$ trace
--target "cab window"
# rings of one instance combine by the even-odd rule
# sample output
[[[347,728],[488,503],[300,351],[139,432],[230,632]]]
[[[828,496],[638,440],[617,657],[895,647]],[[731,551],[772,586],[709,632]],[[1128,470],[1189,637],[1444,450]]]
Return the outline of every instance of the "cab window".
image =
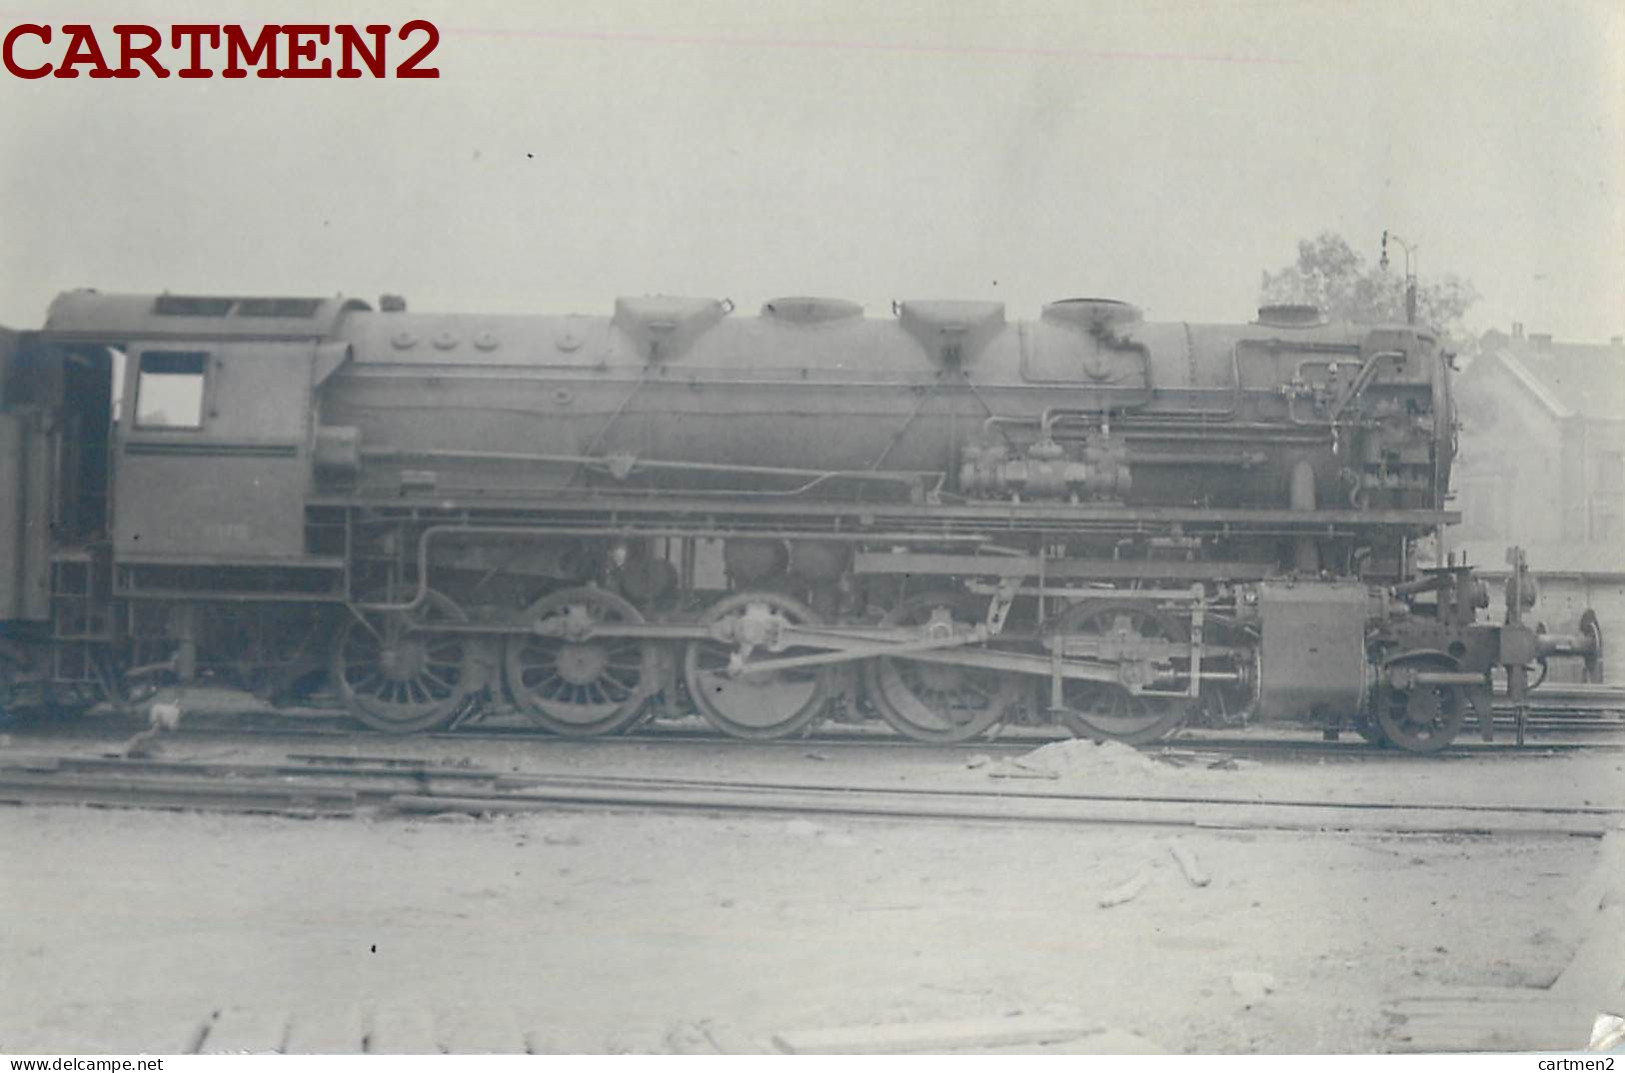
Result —
[[[206,354],[191,352],[149,352],[141,354],[136,397],[136,427],[152,429],[202,429],[204,417]]]

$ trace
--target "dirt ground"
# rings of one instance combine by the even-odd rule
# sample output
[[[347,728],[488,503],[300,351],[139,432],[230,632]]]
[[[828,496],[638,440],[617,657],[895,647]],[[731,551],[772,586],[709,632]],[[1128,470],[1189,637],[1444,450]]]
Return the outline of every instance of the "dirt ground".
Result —
[[[233,1008],[279,1018],[398,1018],[436,1024],[472,1013],[503,1027],[453,1046],[589,1053],[694,1050],[697,1032],[741,1049],[764,1048],[782,1031],[1042,1012],[1076,1014],[1170,1052],[1371,1052],[1385,1049],[1386,1001],[1444,985],[1544,986],[1573,955],[1582,924],[1562,908],[1593,867],[1597,840],[1571,837],[1443,837],[1000,825],[564,812],[478,820],[313,820],[68,808],[0,808],[0,1051],[177,1051],[212,1011]],[[1332,763],[1291,757],[1232,772],[1097,771],[1089,788],[1245,797],[1625,805],[1622,753]],[[433,752],[520,770],[750,777],[989,788],[999,784],[966,751],[705,745],[433,743]],[[1209,887],[1190,886],[1168,852],[1176,837],[1213,877]],[[1098,895],[1143,871],[1150,881],[1133,901],[1102,909]],[[266,746],[169,745],[171,756],[241,756]]]

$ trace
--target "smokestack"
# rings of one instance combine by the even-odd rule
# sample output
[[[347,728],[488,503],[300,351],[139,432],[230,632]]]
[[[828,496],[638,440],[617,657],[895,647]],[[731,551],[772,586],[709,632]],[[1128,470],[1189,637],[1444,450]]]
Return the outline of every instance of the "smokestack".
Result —
[[[1512,322],[1512,338],[1516,340],[1520,340],[1524,338],[1524,326],[1522,322]]]

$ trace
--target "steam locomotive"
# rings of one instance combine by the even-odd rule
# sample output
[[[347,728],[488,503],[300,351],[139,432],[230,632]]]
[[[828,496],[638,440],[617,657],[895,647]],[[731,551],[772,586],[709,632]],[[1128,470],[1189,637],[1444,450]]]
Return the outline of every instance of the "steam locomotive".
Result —
[[[715,299],[621,297],[610,317],[416,314],[403,301],[112,294],[65,292],[40,330],[0,333],[0,703],[15,711],[81,708],[170,682],[219,681],[279,700],[325,684],[363,724],[394,732],[424,732],[501,707],[559,735],[613,734],[649,718],[694,713],[741,739],[796,735],[823,718],[879,721],[924,742],[964,741],[1005,722],[1061,723],[1079,735],[1146,743],[1190,722],[1302,719],[1422,753],[1447,747],[1472,713],[1489,733],[1492,670],[1521,704],[1532,668],[1555,655],[1602,659],[1594,618],[1576,636],[1547,635],[1522,623],[1534,589],[1515,552],[1504,623],[1478,622],[1488,592],[1467,565],[1418,566],[1419,550],[1455,515],[1444,509],[1455,442],[1448,358],[1433,335],[1414,326],[1332,326],[1313,307],[1270,306],[1249,324],[1150,323],[1126,302],[1059,300],[1025,323],[990,301],[903,301],[881,319],[844,300],[797,297],[770,301],[752,318]]]

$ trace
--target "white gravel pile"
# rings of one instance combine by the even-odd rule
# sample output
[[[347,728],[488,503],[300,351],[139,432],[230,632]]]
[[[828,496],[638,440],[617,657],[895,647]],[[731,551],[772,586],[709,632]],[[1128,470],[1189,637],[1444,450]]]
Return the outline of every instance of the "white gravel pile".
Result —
[[[1084,739],[1070,739],[1050,743],[1007,763],[1022,770],[1064,778],[1166,778],[1179,776],[1180,772],[1172,766],[1158,761],[1121,742],[1107,741],[1100,743]]]

